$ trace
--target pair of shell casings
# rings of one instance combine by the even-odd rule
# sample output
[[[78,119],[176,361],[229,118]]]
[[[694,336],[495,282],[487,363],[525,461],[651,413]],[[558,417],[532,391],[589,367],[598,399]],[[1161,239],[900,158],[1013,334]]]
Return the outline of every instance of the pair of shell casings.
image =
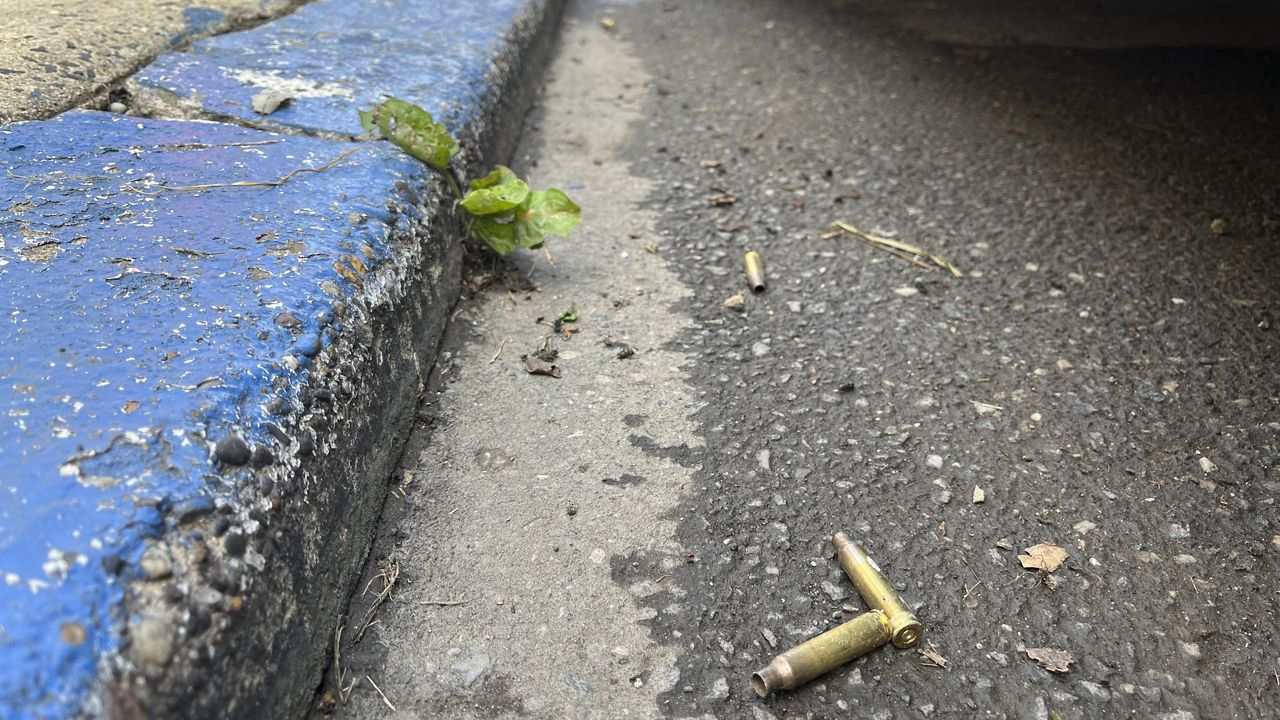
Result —
[[[837,533],[833,539],[839,562],[871,610],[778,656],[764,668],[753,674],[752,685],[761,698],[775,691],[795,688],[832,669],[891,642],[900,649],[913,647],[919,642],[924,628],[886,579],[862,546],[843,533]]]

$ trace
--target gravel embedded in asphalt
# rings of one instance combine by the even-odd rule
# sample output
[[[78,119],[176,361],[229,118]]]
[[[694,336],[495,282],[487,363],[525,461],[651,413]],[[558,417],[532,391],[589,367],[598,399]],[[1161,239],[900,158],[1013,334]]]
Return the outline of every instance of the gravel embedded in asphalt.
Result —
[[[830,536],[843,529],[864,542],[899,588],[918,602],[928,641],[949,662],[946,670],[925,666],[915,652],[888,648],[762,704],[778,717],[1085,717],[1118,716],[1262,717],[1280,702],[1276,584],[1280,472],[1276,318],[1280,194],[1277,53],[1270,50],[1122,46],[1126,28],[1150,43],[1149,28],[1167,24],[1170,44],[1193,42],[1199,25],[1131,5],[1132,18],[1108,23],[1113,46],[1091,49],[1089,39],[1054,26],[1056,9],[1042,9],[1028,46],[983,31],[1021,20],[998,3],[789,2],[634,4],[608,8],[621,41],[634,42],[655,82],[632,154],[635,171],[656,184],[648,206],[660,213],[661,252],[696,294],[682,306],[698,323],[677,344],[700,355],[692,381],[705,392],[696,491],[678,511],[681,542],[700,562],[667,571],[644,550],[613,560],[617,582],[674,574],[676,591],[650,596],[654,633],[680,650],[681,685],[704,687],[726,671],[733,685],[729,707],[677,690],[664,697],[671,716],[744,717],[760,705],[746,679],[780,650],[848,618],[831,586],[850,587],[830,555]],[[964,279],[921,268],[850,238],[821,236],[837,218],[943,256],[965,271]],[[1069,550],[1068,564],[1045,579],[1023,570],[1000,538],[1021,549],[1048,540]],[[748,248],[762,252],[771,283],[767,295],[747,295],[743,315],[723,309],[723,299],[746,287],[739,268]],[[1067,650],[1077,659],[1068,674],[1046,673],[1024,651],[1041,646]],[[708,200],[723,193],[737,196],[729,207]],[[778,636],[778,649],[761,638],[762,627]]]

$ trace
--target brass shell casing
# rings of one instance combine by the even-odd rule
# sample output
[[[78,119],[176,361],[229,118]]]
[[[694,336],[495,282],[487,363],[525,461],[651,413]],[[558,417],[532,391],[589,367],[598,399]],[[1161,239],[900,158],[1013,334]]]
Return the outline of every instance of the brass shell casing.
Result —
[[[763,292],[766,288],[765,276],[763,262],[761,257],[756,251],[750,251],[745,254],[744,259],[745,270],[749,286],[753,292]]]
[[[769,665],[753,674],[752,685],[761,698],[779,690],[792,689],[824,673],[886,644],[891,638],[891,629],[887,616],[879,610],[872,610],[807,641],[774,658]]]
[[[899,648],[911,648],[919,642],[924,628],[886,579],[862,546],[841,532],[836,534],[833,541],[841,565],[866,603],[872,608],[882,611],[888,619],[893,644]]]

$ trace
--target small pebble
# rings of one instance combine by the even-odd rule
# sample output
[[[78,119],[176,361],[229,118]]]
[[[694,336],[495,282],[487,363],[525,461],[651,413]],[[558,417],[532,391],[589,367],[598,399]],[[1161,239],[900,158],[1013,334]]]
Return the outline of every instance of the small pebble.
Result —
[[[261,469],[274,463],[276,459],[273,453],[269,449],[264,446],[259,445],[253,449],[250,461],[251,466],[255,469]]]
[[[823,591],[832,601],[837,602],[842,601],[849,596],[849,592],[843,587],[829,581],[822,581],[821,586]]]
[[[129,634],[132,641],[131,650],[134,657],[144,664],[159,668],[167,666],[173,656],[175,648],[172,629],[164,621],[153,618],[140,618],[130,623]]]
[[[118,101],[114,101],[109,104],[108,109],[110,113],[123,114],[127,112],[128,108],[126,104]]]
[[[727,701],[730,696],[728,681],[726,677],[720,677],[713,682],[711,688],[705,696],[707,700],[714,702],[720,702]]]
[[[243,556],[247,548],[247,539],[245,535],[238,532],[226,534],[223,540],[223,546],[228,555],[239,558]]]
[[[215,458],[226,465],[243,466],[251,460],[251,452],[249,446],[239,437],[233,435],[224,438],[215,445]]]
[[[918,288],[907,286],[897,288],[893,291],[896,296],[906,298],[915,296],[919,294]]]
[[[766,628],[762,628],[761,633],[771,648],[777,646],[777,639],[774,633],[770,630]]]
[[[138,564],[148,579],[157,580],[170,576],[172,571],[172,563],[168,551],[159,545],[151,545],[144,552]]]
[[[757,452],[756,457],[758,466],[765,471],[771,471],[771,452],[766,449]]]

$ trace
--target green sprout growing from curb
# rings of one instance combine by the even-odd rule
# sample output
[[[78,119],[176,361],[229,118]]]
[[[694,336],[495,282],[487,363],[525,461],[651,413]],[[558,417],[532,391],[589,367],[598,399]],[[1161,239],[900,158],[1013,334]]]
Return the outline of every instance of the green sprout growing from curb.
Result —
[[[459,144],[429,112],[402,99],[390,97],[369,110],[359,112],[362,128],[390,141],[409,155],[440,171],[460,200],[458,204],[472,216],[467,233],[499,254],[506,254],[519,247],[535,249],[545,246],[547,234],[566,237],[581,220],[581,208],[559,189],[533,190],[509,168],[498,164],[488,175],[471,182],[467,193],[462,193],[451,171],[451,161],[459,150]]]

